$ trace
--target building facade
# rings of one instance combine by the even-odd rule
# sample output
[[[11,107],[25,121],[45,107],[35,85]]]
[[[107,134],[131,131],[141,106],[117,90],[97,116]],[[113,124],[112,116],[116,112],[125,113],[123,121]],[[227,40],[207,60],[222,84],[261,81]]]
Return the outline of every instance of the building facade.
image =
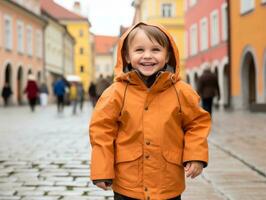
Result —
[[[52,86],[56,79],[60,76],[66,76],[74,73],[74,49],[75,41],[74,39],[67,30],[67,28],[58,21],[55,17],[54,10],[47,10],[46,4],[46,0],[41,0],[41,9],[43,18],[47,20],[47,25],[44,32],[45,43],[44,47],[45,55],[45,81],[50,91],[52,91]],[[50,101],[52,97],[50,94]]]
[[[9,83],[13,92],[11,99],[11,103],[16,105],[24,103],[26,100],[25,95],[22,94],[26,84],[28,74],[33,74],[40,83],[43,79],[44,70],[43,37],[43,32],[47,22],[40,16],[40,4],[38,0],[28,0],[27,4],[22,0],[10,1],[12,0],[1,0],[0,3],[0,88],[2,88],[5,82]],[[2,100],[1,98],[0,103],[2,105]]]
[[[240,1],[229,0],[230,20],[231,51],[230,52],[232,85],[231,83],[232,105],[234,108],[247,109],[252,108],[253,105],[266,103],[266,27],[264,21],[266,17],[266,0],[238,0]]]
[[[209,1],[206,5],[206,1],[202,0],[185,0],[185,45],[186,43],[185,51],[186,63],[185,61],[186,73],[186,79],[196,90],[198,78],[206,67],[211,67],[211,70],[217,74],[218,78],[221,96],[220,101],[216,102],[223,106],[228,106],[230,98],[230,75],[229,70],[228,47],[228,6],[226,0]]]
[[[44,5],[46,9],[49,14],[53,13],[53,17],[59,20],[60,23],[66,26],[67,30],[74,39],[75,40],[74,53],[74,74],[79,76],[83,82],[84,88],[88,88],[89,83],[91,79],[91,51],[90,24],[87,18],[82,16],[67,9],[57,4],[52,0],[45,0],[43,5]]]
[[[185,47],[184,40],[185,35],[184,18],[184,0],[156,0],[158,1],[150,0],[136,0],[132,3],[135,8],[135,15],[132,23],[136,23],[140,21],[151,23],[157,23],[162,25],[169,31],[176,43],[179,50],[180,58],[180,73],[182,78],[185,79],[184,68],[184,45]]]

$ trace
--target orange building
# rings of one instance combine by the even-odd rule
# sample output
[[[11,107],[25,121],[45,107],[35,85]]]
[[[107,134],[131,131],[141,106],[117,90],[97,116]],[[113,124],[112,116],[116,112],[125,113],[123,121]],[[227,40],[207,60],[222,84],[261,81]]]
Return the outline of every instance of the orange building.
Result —
[[[237,1],[233,0],[229,0],[230,24],[230,48],[231,82],[231,104],[233,108],[250,109],[258,107],[258,105],[266,102],[266,28],[265,24],[266,14],[266,0],[248,0],[250,1],[241,0]]]
[[[33,74],[38,82],[43,81],[44,69],[44,61],[43,46],[44,38],[43,32],[47,22],[41,17],[39,1],[33,0],[22,1],[16,0],[1,0],[0,3],[0,90],[2,90],[3,84],[8,83],[11,87],[13,94],[9,102],[14,105],[22,104],[26,101],[26,97],[23,93],[23,89],[25,88],[27,79],[29,74]],[[0,98],[0,106],[2,103],[2,98]]]

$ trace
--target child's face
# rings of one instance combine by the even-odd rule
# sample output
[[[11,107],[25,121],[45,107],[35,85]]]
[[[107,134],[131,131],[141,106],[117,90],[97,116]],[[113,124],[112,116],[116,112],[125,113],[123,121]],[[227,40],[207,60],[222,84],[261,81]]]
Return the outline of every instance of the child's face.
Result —
[[[163,68],[168,61],[168,50],[164,47],[159,44],[156,40],[150,40],[143,30],[138,30],[135,36],[132,40],[128,45],[128,50],[126,58],[126,61],[131,64],[133,68],[137,69],[145,76],[150,76],[154,74],[156,72]]]

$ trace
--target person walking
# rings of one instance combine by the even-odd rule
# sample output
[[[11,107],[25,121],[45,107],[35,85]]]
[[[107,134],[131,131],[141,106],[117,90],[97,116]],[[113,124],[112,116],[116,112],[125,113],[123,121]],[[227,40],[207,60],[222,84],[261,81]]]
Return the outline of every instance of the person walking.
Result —
[[[208,148],[207,137],[209,133],[211,122],[210,115],[198,105],[200,99],[191,86],[180,80],[179,73],[179,57],[178,50],[173,39],[163,26],[151,25],[144,23],[138,23],[126,32],[120,39],[117,54],[118,61],[115,67],[115,82],[105,90],[96,105],[90,122],[89,131],[92,149],[91,162],[91,179],[95,185],[105,190],[111,186],[114,192],[114,200],[148,199],[153,200],[180,200],[185,187],[185,177],[196,178],[208,164]]]
[[[85,94],[84,89],[82,82],[78,82],[80,83],[77,83],[77,90],[78,100],[80,111],[82,112],[83,109],[84,97],[85,99],[84,94]]]
[[[72,114],[75,115],[76,113],[78,101],[78,92],[77,83],[75,82],[71,82],[70,87],[69,94],[69,98],[72,105]]]
[[[93,107],[95,107],[97,100],[96,90],[96,86],[94,82],[91,82],[88,90],[89,98],[91,102]]]
[[[62,113],[64,109],[64,97],[66,89],[66,87],[67,87],[65,82],[62,76],[58,78],[54,84],[53,89],[55,96],[56,94],[57,100],[57,109],[58,113]]]
[[[7,81],[4,85],[3,89],[2,90],[2,94],[1,94],[4,101],[4,106],[7,107],[9,102],[9,99],[12,94],[12,91],[10,86],[8,82]]]
[[[33,74],[29,74],[27,83],[26,88],[25,87],[24,93],[27,94],[28,101],[30,106],[31,111],[33,112],[35,111],[35,107],[37,103],[39,92],[39,90]]]
[[[48,95],[49,93],[47,85],[43,82],[40,86],[39,93],[40,91],[40,104],[42,107],[46,107],[48,103]]]
[[[212,115],[213,98],[216,96],[217,96],[219,101],[220,97],[220,92],[219,88],[218,81],[216,74],[212,73],[210,69],[210,67],[209,67],[204,70],[202,75],[199,77],[198,82],[197,88],[198,92],[202,99],[202,107]]]
[[[110,84],[107,79],[104,78],[102,74],[101,73],[96,83],[96,99],[98,100],[100,96],[101,96],[105,89],[109,87]]]

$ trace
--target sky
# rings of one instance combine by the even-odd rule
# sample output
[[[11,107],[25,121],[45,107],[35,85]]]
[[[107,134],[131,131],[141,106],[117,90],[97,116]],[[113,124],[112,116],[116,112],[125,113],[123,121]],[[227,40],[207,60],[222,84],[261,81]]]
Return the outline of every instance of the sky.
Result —
[[[134,13],[134,9],[131,5],[133,0],[79,0],[81,7],[81,14],[86,17],[87,17],[91,24],[91,32],[98,35],[108,35],[117,36],[119,35],[120,25],[127,26],[133,25],[132,24]],[[62,6],[71,10],[76,0],[53,0]]]

